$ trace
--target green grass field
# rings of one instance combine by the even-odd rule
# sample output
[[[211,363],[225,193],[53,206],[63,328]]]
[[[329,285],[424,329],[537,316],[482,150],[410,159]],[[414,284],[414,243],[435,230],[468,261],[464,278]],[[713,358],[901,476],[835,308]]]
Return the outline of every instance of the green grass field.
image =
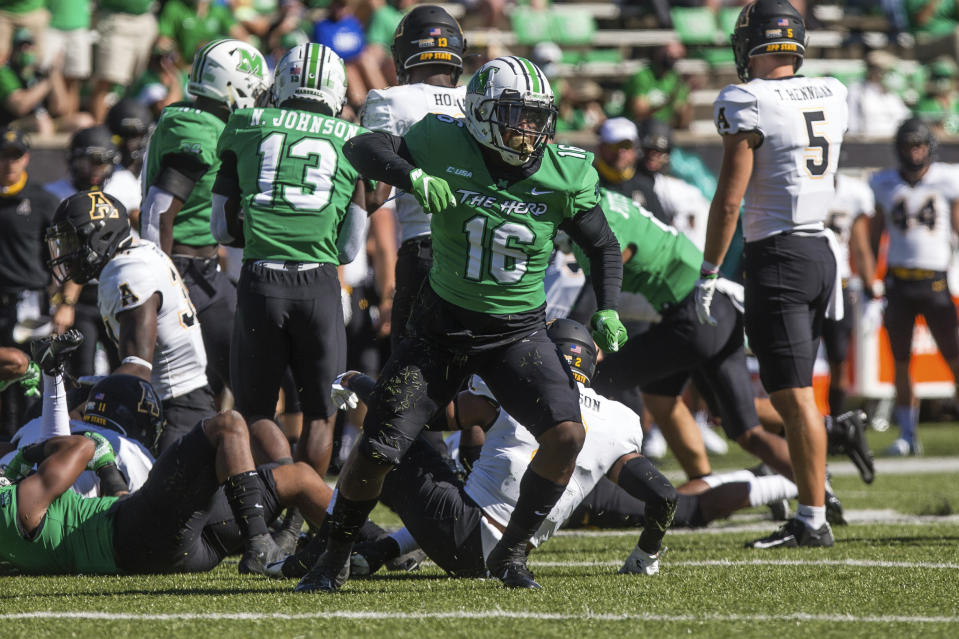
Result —
[[[834,636],[867,638],[900,636],[959,637],[959,424],[926,425],[920,430],[926,453],[911,470],[896,461],[880,461],[875,482],[866,487],[846,461],[831,459],[834,486],[844,505],[851,525],[834,529],[837,543],[832,549],[746,550],[742,544],[773,529],[765,509],[749,510],[699,531],[673,531],[666,536],[667,551],[659,576],[620,576],[615,573],[635,543],[637,531],[590,531],[562,534],[534,553],[530,563],[545,590],[534,592],[508,592],[493,580],[450,580],[429,563],[415,573],[386,573],[369,580],[353,580],[339,594],[322,596],[293,594],[294,582],[236,575],[236,560],[228,561],[209,574],[154,577],[0,577],[0,630],[4,637],[147,637],[196,638],[381,636],[385,637],[475,637],[479,636],[552,637],[696,636],[745,638]],[[713,460],[716,468],[736,468],[753,464],[748,457],[734,450]],[[895,434],[870,432],[870,442],[877,451],[890,442]],[[381,523],[396,524],[396,519],[380,509],[375,514]],[[670,476],[677,479],[675,461],[662,463]]]

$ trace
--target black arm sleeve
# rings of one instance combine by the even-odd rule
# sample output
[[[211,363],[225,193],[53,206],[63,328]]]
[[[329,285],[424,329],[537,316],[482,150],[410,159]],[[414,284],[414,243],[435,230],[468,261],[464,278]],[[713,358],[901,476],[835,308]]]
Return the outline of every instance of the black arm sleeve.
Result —
[[[381,181],[407,191],[411,189],[409,173],[415,169],[412,156],[402,138],[386,132],[372,132],[352,137],[343,147],[344,154],[357,171],[365,178]]]
[[[200,180],[210,167],[200,161],[194,155],[177,153],[164,156],[160,170],[151,186],[157,186],[167,191],[180,200],[185,202],[189,196],[196,182]]]
[[[622,256],[618,242],[607,222],[601,208],[598,205],[589,210],[578,213],[570,220],[564,221],[560,226],[584,251],[590,260],[590,275],[595,293],[598,310],[615,309],[622,282]]]

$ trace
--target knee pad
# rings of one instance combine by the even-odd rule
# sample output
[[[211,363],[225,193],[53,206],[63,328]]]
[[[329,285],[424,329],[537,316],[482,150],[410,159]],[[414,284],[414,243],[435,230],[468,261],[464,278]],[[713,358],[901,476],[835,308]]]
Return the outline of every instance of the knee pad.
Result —
[[[391,425],[383,425],[374,432],[370,433],[365,431],[358,444],[360,453],[375,463],[387,466],[393,466],[397,465],[410,447],[412,440],[407,434]]]

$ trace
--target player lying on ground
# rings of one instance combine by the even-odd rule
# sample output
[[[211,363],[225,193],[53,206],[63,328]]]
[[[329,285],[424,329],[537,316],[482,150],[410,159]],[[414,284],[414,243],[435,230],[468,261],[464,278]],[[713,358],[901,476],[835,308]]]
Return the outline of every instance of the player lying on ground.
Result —
[[[155,434],[161,426],[160,400],[149,383],[131,375],[111,375],[98,382],[89,391],[90,402],[84,401],[85,389],[70,399],[81,404],[82,413],[78,419],[71,418],[63,371],[65,360],[77,350],[85,338],[78,329],[72,329],[63,334],[45,337],[34,341],[30,346],[33,359],[43,376],[42,411],[40,416],[27,422],[13,435],[12,442],[19,450],[0,457],[0,463],[9,468],[26,464],[27,469],[33,467],[23,459],[23,449],[57,435],[82,434],[86,432],[98,433],[108,441],[115,454],[115,463],[103,466],[96,472],[84,472],[74,484],[73,490],[85,497],[114,496],[137,490],[146,480],[154,460],[146,448],[138,441],[127,436],[128,430]],[[0,353],[0,362],[5,354]]]
[[[107,441],[83,435],[57,436],[23,449],[25,460],[39,467],[34,474],[4,478],[0,494],[0,559],[25,573],[104,574],[199,572],[212,569],[228,554],[245,551],[238,568],[241,573],[262,572],[267,561],[277,558],[277,549],[265,526],[286,506],[297,506],[312,523],[321,525],[326,513],[318,496],[329,498],[329,488],[310,466],[301,463],[254,469],[246,424],[238,413],[228,410],[198,424],[159,457],[144,487],[122,500],[114,497],[83,498],[69,488],[86,468],[96,468],[113,459],[113,452]]]

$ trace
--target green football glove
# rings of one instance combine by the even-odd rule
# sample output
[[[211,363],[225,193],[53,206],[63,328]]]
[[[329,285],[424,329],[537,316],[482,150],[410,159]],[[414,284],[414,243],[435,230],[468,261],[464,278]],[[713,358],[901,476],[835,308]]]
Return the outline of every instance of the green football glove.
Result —
[[[87,470],[97,471],[107,465],[116,463],[116,458],[114,450],[108,440],[102,435],[98,433],[89,431],[82,434],[95,442],[96,446],[93,456],[87,466]]]
[[[432,176],[417,168],[409,173],[412,186],[411,191],[426,213],[439,213],[456,204],[455,198],[448,184],[444,179]]]
[[[611,353],[616,352],[627,342],[627,332],[618,315],[617,311],[610,309],[597,311],[592,317],[590,324],[592,337],[602,350]]]
[[[5,467],[4,472],[4,476],[11,482],[15,482],[28,474],[35,464],[26,460],[22,449],[20,449]]]
[[[20,377],[15,379],[0,381],[0,392],[4,391],[11,385],[18,382],[27,397],[39,397],[40,393],[39,386],[41,379],[41,370],[35,362],[30,361],[26,372]]]

